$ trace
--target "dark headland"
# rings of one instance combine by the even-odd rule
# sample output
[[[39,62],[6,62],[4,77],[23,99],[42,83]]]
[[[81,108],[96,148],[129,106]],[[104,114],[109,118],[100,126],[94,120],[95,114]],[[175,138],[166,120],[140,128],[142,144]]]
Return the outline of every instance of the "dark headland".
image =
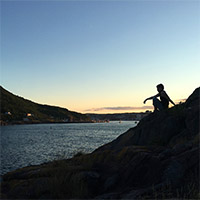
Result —
[[[26,167],[6,174],[2,177],[1,190],[1,198],[6,199],[104,199],[200,199],[199,192],[199,126],[200,88],[197,88],[189,97],[186,102],[175,106],[165,111],[150,114],[141,120],[137,126],[130,129],[113,141],[100,147],[90,154],[79,153],[70,159],[55,161],[35,166]]]
[[[90,118],[87,115],[72,111],[68,110],[68,109],[55,106],[45,105],[40,104],[36,103],[24,98],[13,94],[2,87],[0,85],[0,96],[1,110],[0,114],[1,118],[0,119],[0,124],[2,125],[13,124],[26,124],[47,123],[70,123],[77,122],[75,123],[82,122],[92,122]]]

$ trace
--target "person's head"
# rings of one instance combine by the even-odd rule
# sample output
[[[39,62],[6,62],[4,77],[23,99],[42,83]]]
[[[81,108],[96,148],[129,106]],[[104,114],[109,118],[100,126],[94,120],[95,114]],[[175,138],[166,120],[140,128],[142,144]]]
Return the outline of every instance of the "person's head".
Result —
[[[164,90],[164,85],[163,84],[159,84],[155,87],[157,87],[157,91],[160,92]]]

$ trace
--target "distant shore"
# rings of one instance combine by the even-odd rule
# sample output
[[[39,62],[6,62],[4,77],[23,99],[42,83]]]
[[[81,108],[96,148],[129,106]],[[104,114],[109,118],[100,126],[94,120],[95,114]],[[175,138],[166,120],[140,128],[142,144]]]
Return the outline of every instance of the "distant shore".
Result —
[[[41,122],[37,121],[31,121],[27,122],[23,121],[18,121],[8,122],[0,121],[0,126],[16,125],[24,125],[39,124],[64,124],[79,123],[95,123],[92,121],[77,121],[69,122],[57,121],[51,122],[53,121],[45,121]]]
[[[24,125],[39,124],[65,124],[80,123],[78,124],[83,123],[109,123],[109,121],[107,120],[92,120],[90,121],[77,121],[69,122],[57,121],[53,122],[49,121],[37,122],[39,121],[30,122],[18,121],[8,122],[0,121],[0,126],[18,125]],[[112,121],[119,121],[121,123],[123,121],[140,121],[138,120],[132,120],[126,119],[128,120],[109,120]]]

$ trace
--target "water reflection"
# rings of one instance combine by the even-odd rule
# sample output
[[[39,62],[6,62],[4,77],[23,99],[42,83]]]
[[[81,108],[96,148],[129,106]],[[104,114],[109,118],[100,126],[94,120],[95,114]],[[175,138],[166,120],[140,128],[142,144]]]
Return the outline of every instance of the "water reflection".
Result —
[[[39,164],[57,159],[69,158],[79,151],[82,151],[86,153],[91,152],[100,146],[111,141],[121,134],[128,130],[130,128],[136,125],[134,121],[127,121],[122,123],[116,122],[105,123],[83,124],[48,124],[26,125],[18,125],[1,127],[1,175],[9,171],[22,167],[30,165],[34,165]]]

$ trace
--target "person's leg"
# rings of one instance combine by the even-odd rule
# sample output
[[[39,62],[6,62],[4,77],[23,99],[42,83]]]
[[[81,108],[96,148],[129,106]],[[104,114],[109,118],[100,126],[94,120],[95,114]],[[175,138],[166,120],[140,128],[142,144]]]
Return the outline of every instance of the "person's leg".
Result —
[[[155,97],[154,96],[153,101],[154,111],[158,110],[162,111],[160,110],[163,110],[163,107],[160,100]]]

